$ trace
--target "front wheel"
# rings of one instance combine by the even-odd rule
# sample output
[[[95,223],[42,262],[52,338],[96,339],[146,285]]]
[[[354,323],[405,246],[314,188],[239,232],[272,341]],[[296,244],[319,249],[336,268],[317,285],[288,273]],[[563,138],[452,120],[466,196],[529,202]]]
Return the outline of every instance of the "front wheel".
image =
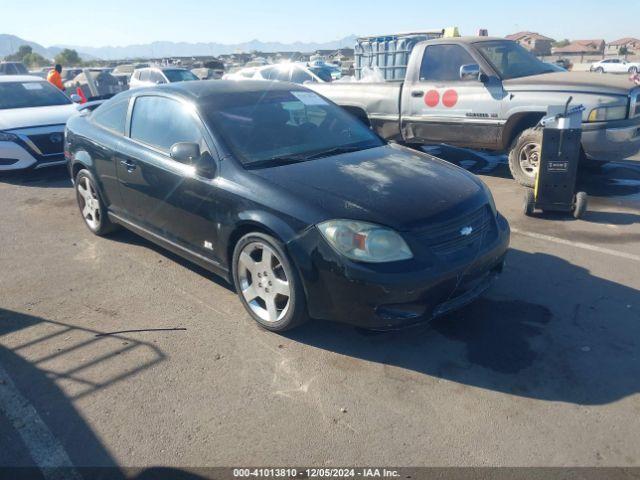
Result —
[[[520,184],[527,187],[533,187],[535,183],[540,161],[542,141],[542,129],[530,128],[520,133],[513,141],[509,154],[509,168],[514,179]]]
[[[636,75],[638,72],[638,68],[636,67],[631,67],[628,72],[629,72],[630,75]]]
[[[82,169],[77,174],[75,180],[75,186],[77,202],[84,221],[87,227],[95,234],[101,236],[108,234],[117,229],[117,226],[110,221],[107,214],[107,208],[102,200],[96,183],[91,173],[87,169]]]
[[[306,301],[302,284],[298,274],[280,242],[271,236],[255,231],[241,238],[234,249],[232,266],[234,283],[242,304],[255,321],[266,329],[279,332],[291,329],[307,320]]]
[[[595,69],[595,72],[601,74],[605,73],[604,72],[604,69],[601,67],[599,67]]]

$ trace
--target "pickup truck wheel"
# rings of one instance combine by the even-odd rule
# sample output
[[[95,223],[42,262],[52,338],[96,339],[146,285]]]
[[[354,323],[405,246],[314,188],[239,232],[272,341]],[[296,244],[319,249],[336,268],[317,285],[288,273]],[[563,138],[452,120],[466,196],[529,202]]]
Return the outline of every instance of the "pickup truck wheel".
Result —
[[[527,187],[534,187],[540,159],[542,139],[542,132],[540,129],[530,128],[519,134],[513,141],[509,154],[509,168],[514,179],[520,184]]]

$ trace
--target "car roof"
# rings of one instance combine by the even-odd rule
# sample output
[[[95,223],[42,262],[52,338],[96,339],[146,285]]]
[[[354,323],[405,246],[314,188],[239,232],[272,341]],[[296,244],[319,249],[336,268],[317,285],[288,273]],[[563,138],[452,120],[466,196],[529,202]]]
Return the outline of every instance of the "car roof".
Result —
[[[511,40],[499,37],[479,36],[463,36],[459,37],[445,37],[429,40],[425,40],[431,43],[463,43],[467,44],[485,42],[495,41],[499,41],[512,42]]]
[[[0,75],[0,82],[4,83],[5,82],[28,82],[37,81],[44,82],[44,78],[32,75]]]
[[[208,102],[216,97],[231,93],[242,93],[276,91],[305,90],[303,86],[287,82],[273,82],[262,80],[245,80],[241,81],[231,80],[202,80],[200,81],[176,82],[149,88],[129,90],[130,94],[135,95],[154,93],[174,94],[193,101],[198,104]]]

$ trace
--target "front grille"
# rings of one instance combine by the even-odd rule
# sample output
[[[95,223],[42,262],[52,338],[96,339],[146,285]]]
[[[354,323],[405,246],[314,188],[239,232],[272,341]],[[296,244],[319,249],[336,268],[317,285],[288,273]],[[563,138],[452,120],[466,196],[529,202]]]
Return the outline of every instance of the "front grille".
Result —
[[[36,134],[29,135],[29,139],[40,151],[44,155],[62,154],[64,150],[64,133],[62,132],[55,132]]]
[[[476,253],[477,249],[493,240],[497,233],[495,219],[489,206],[486,205],[470,213],[430,227],[421,232],[420,236],[436,255],[446,257],[468,253]],[[470,229],[470,234],[463,234]]]

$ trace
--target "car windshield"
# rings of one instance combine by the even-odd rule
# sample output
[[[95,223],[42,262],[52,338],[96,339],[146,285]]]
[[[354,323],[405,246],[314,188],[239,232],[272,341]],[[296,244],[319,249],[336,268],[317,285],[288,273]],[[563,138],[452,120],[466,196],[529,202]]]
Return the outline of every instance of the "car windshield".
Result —
[[[177,82],[186,81],[199,80],[191,71],[187,70],[176,69],[172,70],[166,69],[168,70],[162,70],[164,74],[170,82]]]
[[[325,82],[331,82],[333,79],[332,74],[330,69],[326,67],[309,67],[309,70],[313,72],[316,75],[322,80]]]
[[[509,41],[487,41],[474,44],[483,56],[495,69],[503,79],[509,79],[542,74],[558,71],[548,64],[541,61],[528,51],[517,43]]]
[[[240,92],[218,97],[215,105],[203,105],[202,112],[213,129],[245,166],[276,165],[311,159],[354,150],[359,150],[381,146],[385,143],[361,122],[337,106],[325,100],[314,92],[303,90],[272,90],[274,91]]]
[[[9,109],[34,107],[53,106],[70,104],[71,102],[61,91],[47,82],[41,81],[31,81],[29,82],[0,82],[0,109]]]

